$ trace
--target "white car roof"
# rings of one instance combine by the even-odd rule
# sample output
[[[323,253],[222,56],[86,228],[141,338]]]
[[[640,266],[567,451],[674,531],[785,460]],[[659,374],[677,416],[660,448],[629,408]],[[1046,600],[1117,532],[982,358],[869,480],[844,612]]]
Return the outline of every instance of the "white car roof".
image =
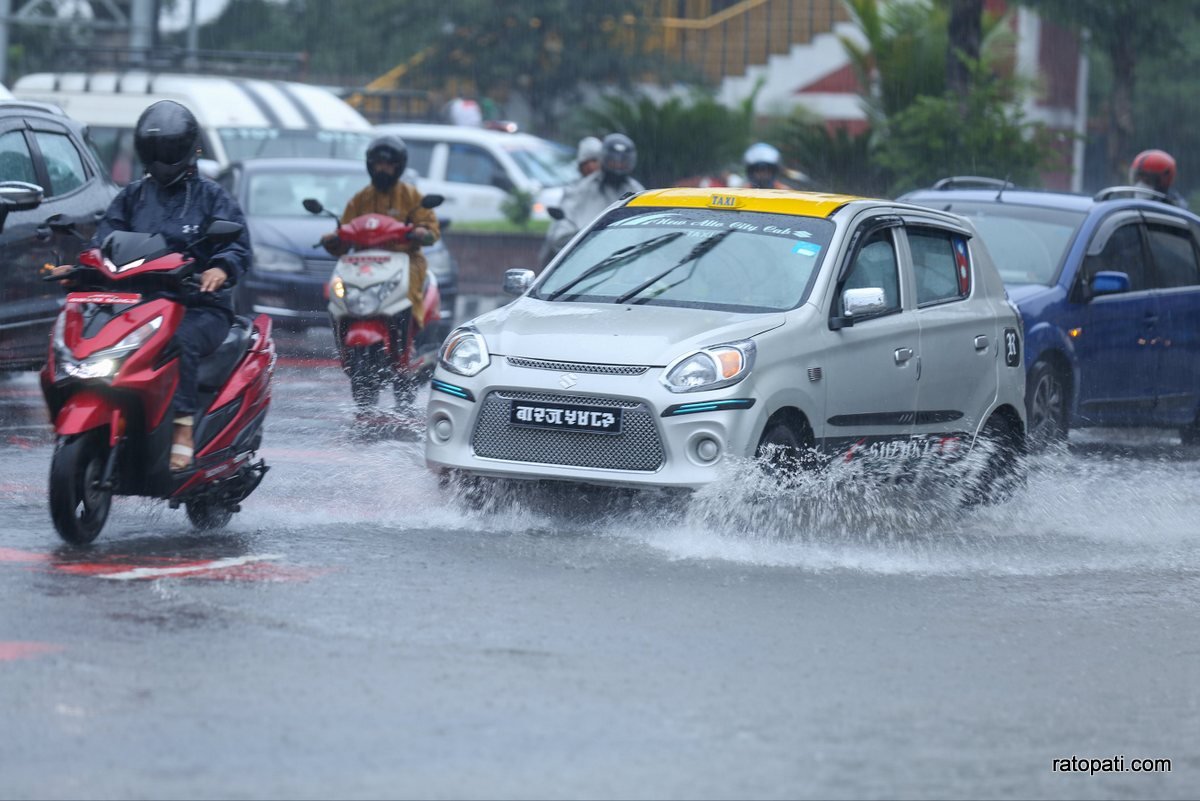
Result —
[[[403,139],[410,138],[415,140],[457,142],[483,145],[495,144],[503,148],[515,145],[543,143],[558,144],[528,133],[511,133],[467,126],[417,123],[390,123],[375,126],[375,130],[381,133],[389,133],[398,135]]]
[[[297,82],[142,72],[101,72],[97,73],[36,73],[21,77],[12,88],[16,97],[58,104],[68,114],[93,125],[129,126],[131,113],[159,100],[168,99],[182,103],[194,113],[202,127],[272,127],[290,129],[371,130],[371,124],[352,107],[326,89]]]

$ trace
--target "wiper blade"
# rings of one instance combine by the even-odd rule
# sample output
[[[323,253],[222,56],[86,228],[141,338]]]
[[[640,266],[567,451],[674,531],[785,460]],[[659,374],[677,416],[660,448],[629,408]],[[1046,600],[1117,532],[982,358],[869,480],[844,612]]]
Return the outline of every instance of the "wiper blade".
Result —
[[[713,236],[698,243],[685,257],[675,264],[623,294],[614,301],[618,304],[625,303],[675,270],[694,260],[698,259],[710,251],[733,231],[729,229],[718,233]]]
[[[621,248],[585,270],[578,276],[546,296],[545,300],[554,300],[583,281],[609,268],[617,266],[665,245],[683,235],[683,231],[677,231],[658,236],[640,243]]]

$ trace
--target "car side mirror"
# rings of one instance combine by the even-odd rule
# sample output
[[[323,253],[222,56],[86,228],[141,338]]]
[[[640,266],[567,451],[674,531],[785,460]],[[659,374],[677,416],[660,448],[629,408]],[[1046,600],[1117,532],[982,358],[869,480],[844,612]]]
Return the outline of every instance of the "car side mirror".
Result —
[[[236,241],[244,230],[244,226],[238,223],[226,220],[222,220],[218,219],[213,221],[205,231],[205,237],[212,242],[219,244],[228,244]]]
[[[319,201],[314,198],[307,198],[302,201],[302,204],[305,210],[312,214],[320,214],[324,211],[324,207]]]
[[[431,209],[441,205],[445,200],[445,196],[438,194],[429,194],[423,196],[421,203],[422,208]]]
[[[491,183],[494,187],[498,188],[507,193],[512,193],[515,189],[515,185],[512,180],[503,174],[497,173],[492,178]]]
[[[839,330],[853,325],[855,320],[873,315],[887,310],[888,306],[885,292],[883,288],[875,287],[845,289],[842,295],[842,303],[843,315],[832,317],[830,321],[830,330]]]
[[[523,295],[529,289],[533,282],[535,274],[532,270],[519,268],[506,270],[503,283],[502,290],[505,294],[517,296]]]
[[[39,185],[21,181],[1,181],[0,186],[0,231],[2,228],[9,212],[31,210],[38,207],[42,202],[44,193],[43,188]]]
[[[550,206],[546,208],[547,213],[552,219],[557,221],[565,219],[565,213],[562,208],[555,206]]]
[[[1091,295],[1094,297],[1102,295],[1122,293],[1130,291],[1131,283],[1127,273],[1116,271],[1099,271],[1092,278],[1090,283]]]

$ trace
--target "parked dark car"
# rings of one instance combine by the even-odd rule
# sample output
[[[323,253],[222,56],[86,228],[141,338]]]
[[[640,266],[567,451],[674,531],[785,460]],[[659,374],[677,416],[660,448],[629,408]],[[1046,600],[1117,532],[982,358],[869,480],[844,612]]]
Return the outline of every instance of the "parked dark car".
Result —
[[[282,327],[298,331],[310,326],[329,327],[327,287],[336,262],[318,243],[321,236],[334,230],[335,222],[327,216],[310,214],[301,203],[306,198],[316,198],[324,207],[340,215],[350,198],[370,181],[362,162],[338,159],[271,159],[249,160],[233,164],[219,175],[218,181],[239,201],[249,224],[254,253],[253,267],[238,289],[238,301],[241,311],[267,313]],[[441,240],[424,250],[431,273],[436,276],[441,296],[442,319],[438,324],[447,334],[451,328],[457,293],[457,264]]]
[[[90,236],[117,191],[96,156],[83,125],[66,117],[58,107],[36,102],[0,100],[0,194],[9,198],[0,204],[0,356],[0,370],[38,369],[46,358],[50,333],[65,296],[57,285],[42,280],[44,265],[73,260],[81,248],[78,240],[66,234],[54,233],[43,223],[55,214],[75,223],[81,233]]]
[[[1178,428],[1185,443],[1200,443],[1200,217],[1133,187],[1114,187],[1090,196],[1056,192],[1023,190],[996,179],[945,179],[932,188],[909,193],[900,199],[957,213],[971,219],[993,257],[1011,300],[1021,312],[1025,332],[1028,427],[1033,442],[1064,437],[1069,428],[1084,426]]]

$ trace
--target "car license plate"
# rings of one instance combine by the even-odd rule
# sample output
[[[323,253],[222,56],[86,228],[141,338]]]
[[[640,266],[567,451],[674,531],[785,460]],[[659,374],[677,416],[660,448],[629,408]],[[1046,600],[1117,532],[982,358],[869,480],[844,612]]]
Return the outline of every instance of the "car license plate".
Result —
[[[622,409],[618,407],[599,407],[513,400],[511,404],[510,423],[514,426],[551,429],[555,430],[607,434],[620,434],[622,419]]]

